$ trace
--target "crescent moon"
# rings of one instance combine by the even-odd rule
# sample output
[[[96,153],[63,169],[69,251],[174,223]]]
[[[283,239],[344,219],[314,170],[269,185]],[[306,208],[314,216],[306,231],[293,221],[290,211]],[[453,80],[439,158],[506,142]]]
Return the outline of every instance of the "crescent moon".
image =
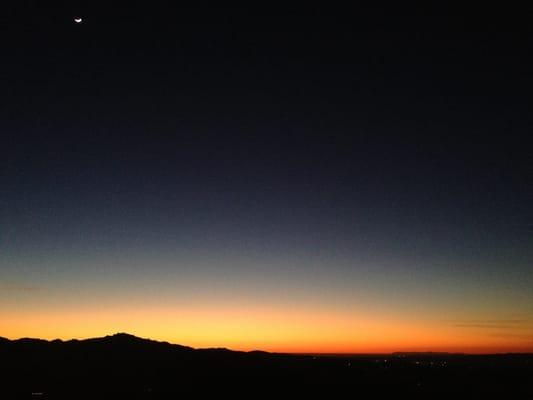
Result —
[[[81,23],[83,21],[82,18],[74,18],[74,21],[77,23]]]

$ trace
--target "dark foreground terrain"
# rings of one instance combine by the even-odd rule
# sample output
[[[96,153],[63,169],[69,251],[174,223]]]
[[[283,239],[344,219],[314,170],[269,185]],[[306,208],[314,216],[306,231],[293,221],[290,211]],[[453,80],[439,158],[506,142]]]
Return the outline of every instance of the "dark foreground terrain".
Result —
[[[417,398],[446,396],[480,398],[484,396],[510,398],[522,395],[526,398],[533,398],[533,355],[516,354],[476,356],[439,353],[343,356],[288,355],[259,352],[238,352],[221,349],[196,350],[191,348],[143,339],[124,334],[79,341],[46,341],[33,339],[9,340],[0,338],[0,399],[54,399],[58,398],[129,399],[189,398],[203,395],[260,397],[265,395],[276,398],[289,396],[299,398],[311,394],[328,398],[340,394],[349,394],[348,398],[366,398],[360,396],[393,395],[410,395]]]

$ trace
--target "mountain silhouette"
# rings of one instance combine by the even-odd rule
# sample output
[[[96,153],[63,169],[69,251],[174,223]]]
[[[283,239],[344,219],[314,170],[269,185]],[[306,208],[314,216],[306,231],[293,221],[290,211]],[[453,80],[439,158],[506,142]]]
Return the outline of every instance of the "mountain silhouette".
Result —
[[[298,355],[271,353],[260,351],[243,352],[221,348],[201,349],[136,337],[125,332],[109,336],[80,340],[46,340],[26,338],[15,340],[0,338],[0,375],[2,382],[0,397],[8,399],[27,398],[82,398],[147,399],[205,395],[209,394],[254,397],[261,395],[280,396],[280,394],[298,396],[322,394],[328,397],[346,392],[360,396],[393,395],[431,396],[444,393],[450,395],[480,394],[505,396],[520,394],[533,395],[530,379],[533,374],[533,356],[525,354],[476,356],[444,353],[400,353],[385,355]]]

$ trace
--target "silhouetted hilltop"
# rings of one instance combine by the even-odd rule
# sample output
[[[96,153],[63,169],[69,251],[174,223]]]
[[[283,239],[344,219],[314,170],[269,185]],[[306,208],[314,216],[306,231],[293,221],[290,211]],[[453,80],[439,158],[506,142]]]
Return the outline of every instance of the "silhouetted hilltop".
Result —
[[[61,346],[72,349],[77,348],[104,349],[108,350],[113,349],[126,349],[135,351],[146,350],[154,351],[155,350],[163,350],[173,352],[183,351],[188,352],[192,351],[216,353],[217,352],[226,353],[230,352],[241,353],[241,352],[229,350],[225,348],[217,348],[195,349],[191,347],[174,344],[164,341],[158,341],[150,339],[142,338],[126,333],[118,333],[103,337],[83,339],[73,339],[65,341],[60,339],[48,340],[32,338],[24,338],[12,340],[0,337],[0,345],[8,345],[17,348],[42,346],[42,349]]]
[[[0,374],[3,384],[0,398],[33,398],[32,393],[42,394],[47,398],[161,398],[198,395],[210,393],[251,396],[266,394],[279,397],[280,393],[298,395],[321,393],[330,396],[346,391],[359,395],[404,394],[425,396],[438,394],[461,395],[469,394],[488,395],[533,394],[530,376],[533,376],[533,355],[507,355],[473,356],[444,353],[400,353],[385,355],[331,355],[327,356],[279,354],[260,351],[244,352],[218,348],[199,349],[141,338],[123,333],[109,336],[82,340],[46,340],[26,338],[17,340],[0,339]]]
[[[0,342],[5,343],[10,343],[14,345],[21,344],[46,344],[55,345],[96,344],[119,346],[127,346],[138,345],[142,346],[151,345],[159,345],[174,346],[186,349],[193,349],[189,347],[176,345],[169,344],[171,343],[142,338],[126,333],[118,333],[116,334],[110,335],[103,337],[84,339],[73,339],[64,341],[60,339],[55,339],[50,341],[42,339],[32,338],[23,338],[14,340],[10,340],[5,338],[0,338]]]
[[[141,338],[127,333],[119,333],[99,338],[94,338],[76,341],[69,341],[69,343],[76,342],[82,345],[100,346],[107,347],[135,350],[143,349],[150,350],[182,351],[189,351],[193,350],[192,348],[175,344],[171,344],[167,342]]]

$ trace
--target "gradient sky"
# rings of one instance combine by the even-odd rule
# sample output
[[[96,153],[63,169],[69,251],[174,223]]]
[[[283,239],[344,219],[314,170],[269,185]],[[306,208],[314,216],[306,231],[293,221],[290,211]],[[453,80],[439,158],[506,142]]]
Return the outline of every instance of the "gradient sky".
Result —
[[[126,10],[74,1],[53,7],[30,1],[2,15],[2,35],[12,39],[2,50],[0,232],[0,337],[82,338],[124,332],[191,346],[305,352],[459,351],[471,352],[533,351],[533,171],[530,150],[531,115],[527,102],[532,91],[531,28],[497,10],[489,10],[486,19],[468,10],[376,8],[241,9],[167,8],[132,2]],[[82,25],[72,22],[77,14],[84,18]]]

